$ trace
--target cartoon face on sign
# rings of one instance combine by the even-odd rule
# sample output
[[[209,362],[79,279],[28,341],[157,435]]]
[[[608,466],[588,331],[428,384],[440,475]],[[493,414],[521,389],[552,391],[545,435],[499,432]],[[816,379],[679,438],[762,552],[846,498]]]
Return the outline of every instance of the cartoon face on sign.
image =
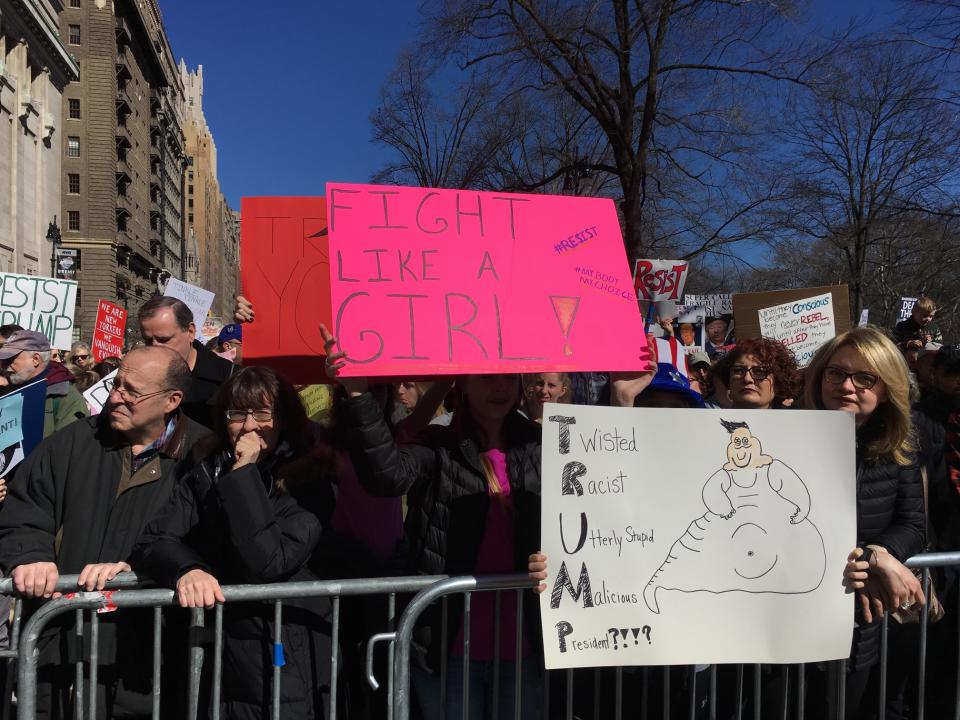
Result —
[[[730,436],[730,442],[727,448],[728,465],[724,466],[730,469],[764,465],[769,464],[770,458],[762,455],[760,441],[752,435],[748,427],[737,427]]]

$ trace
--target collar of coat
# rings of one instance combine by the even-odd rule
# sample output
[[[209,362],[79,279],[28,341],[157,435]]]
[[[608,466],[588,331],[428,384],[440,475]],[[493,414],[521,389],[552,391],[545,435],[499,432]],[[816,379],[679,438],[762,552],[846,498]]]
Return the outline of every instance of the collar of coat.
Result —
[[[168,419],[164,434],[160,439],[159,454],[175,460],[182,459],[187,449],[188,442],[187,433],[190,422],[181,412],[179,408]],[[129,447],[130,443],[119,433],[111,428],[108,419],[108,413],[103,412],[98,416],[97,427],[97,435],[106,449],[114,450]]]

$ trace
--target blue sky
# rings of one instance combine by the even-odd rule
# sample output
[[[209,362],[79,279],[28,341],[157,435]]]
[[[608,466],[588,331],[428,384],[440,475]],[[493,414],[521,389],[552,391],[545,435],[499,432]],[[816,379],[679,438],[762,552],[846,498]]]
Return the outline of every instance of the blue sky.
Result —
[[[218,148],[220,184],[232,207],[238,209],[242,195],[323,195],[326,181],[366,182],[388,157],[388,150],[370,143],[369,115],[376,105],[379,90],[402,48],[415,40],[420,7],[416,0],[342,4],[307,0],[284,0],[278,4],[248,0],[161,0],[161,8],[174,53],[192,68],[202,63],[205,76],[204,109]],[[811,0],[805,19],[821,27],[845,26],[850,17],[857,14],[868,26],[888,21],[892,0]]]
[[[174,54],[193,68],[204,65],[204,109],[217,146],[220,183],[231,207],[238,209],[242,195],[323,195],[326,181],[366,182],[383,161],[386,151],[371,144],[368,116],[375,107],[380,86],[393,67],[398,52],[415,38],[418,20],[417,3],[405,0],[393,3],[330,3],[313,0],[285,0],[279,4],[246,0],[161,1],[161,9]]]

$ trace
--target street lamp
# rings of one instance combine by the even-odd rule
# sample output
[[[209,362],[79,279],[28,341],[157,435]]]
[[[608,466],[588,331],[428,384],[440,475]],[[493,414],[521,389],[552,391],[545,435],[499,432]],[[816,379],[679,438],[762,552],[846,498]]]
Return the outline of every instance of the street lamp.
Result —
[[[45,239],[52,243],[51,254],[51,277],[56,279],[56,249],[62,245],[61,234],[60,230],[57,224],[56,214],[53,221],[49,224]]]

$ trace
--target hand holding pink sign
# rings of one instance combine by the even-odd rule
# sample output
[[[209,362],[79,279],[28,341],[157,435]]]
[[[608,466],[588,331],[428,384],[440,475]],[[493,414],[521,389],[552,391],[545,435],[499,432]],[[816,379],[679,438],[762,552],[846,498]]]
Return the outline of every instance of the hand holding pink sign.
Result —
[[[601,199],[360,185],[331,184],[327,187],[333,331],[348,359],[342,375],[409,375],[499,372],[633,370],[646,368],[647,350],[613,201]]]

